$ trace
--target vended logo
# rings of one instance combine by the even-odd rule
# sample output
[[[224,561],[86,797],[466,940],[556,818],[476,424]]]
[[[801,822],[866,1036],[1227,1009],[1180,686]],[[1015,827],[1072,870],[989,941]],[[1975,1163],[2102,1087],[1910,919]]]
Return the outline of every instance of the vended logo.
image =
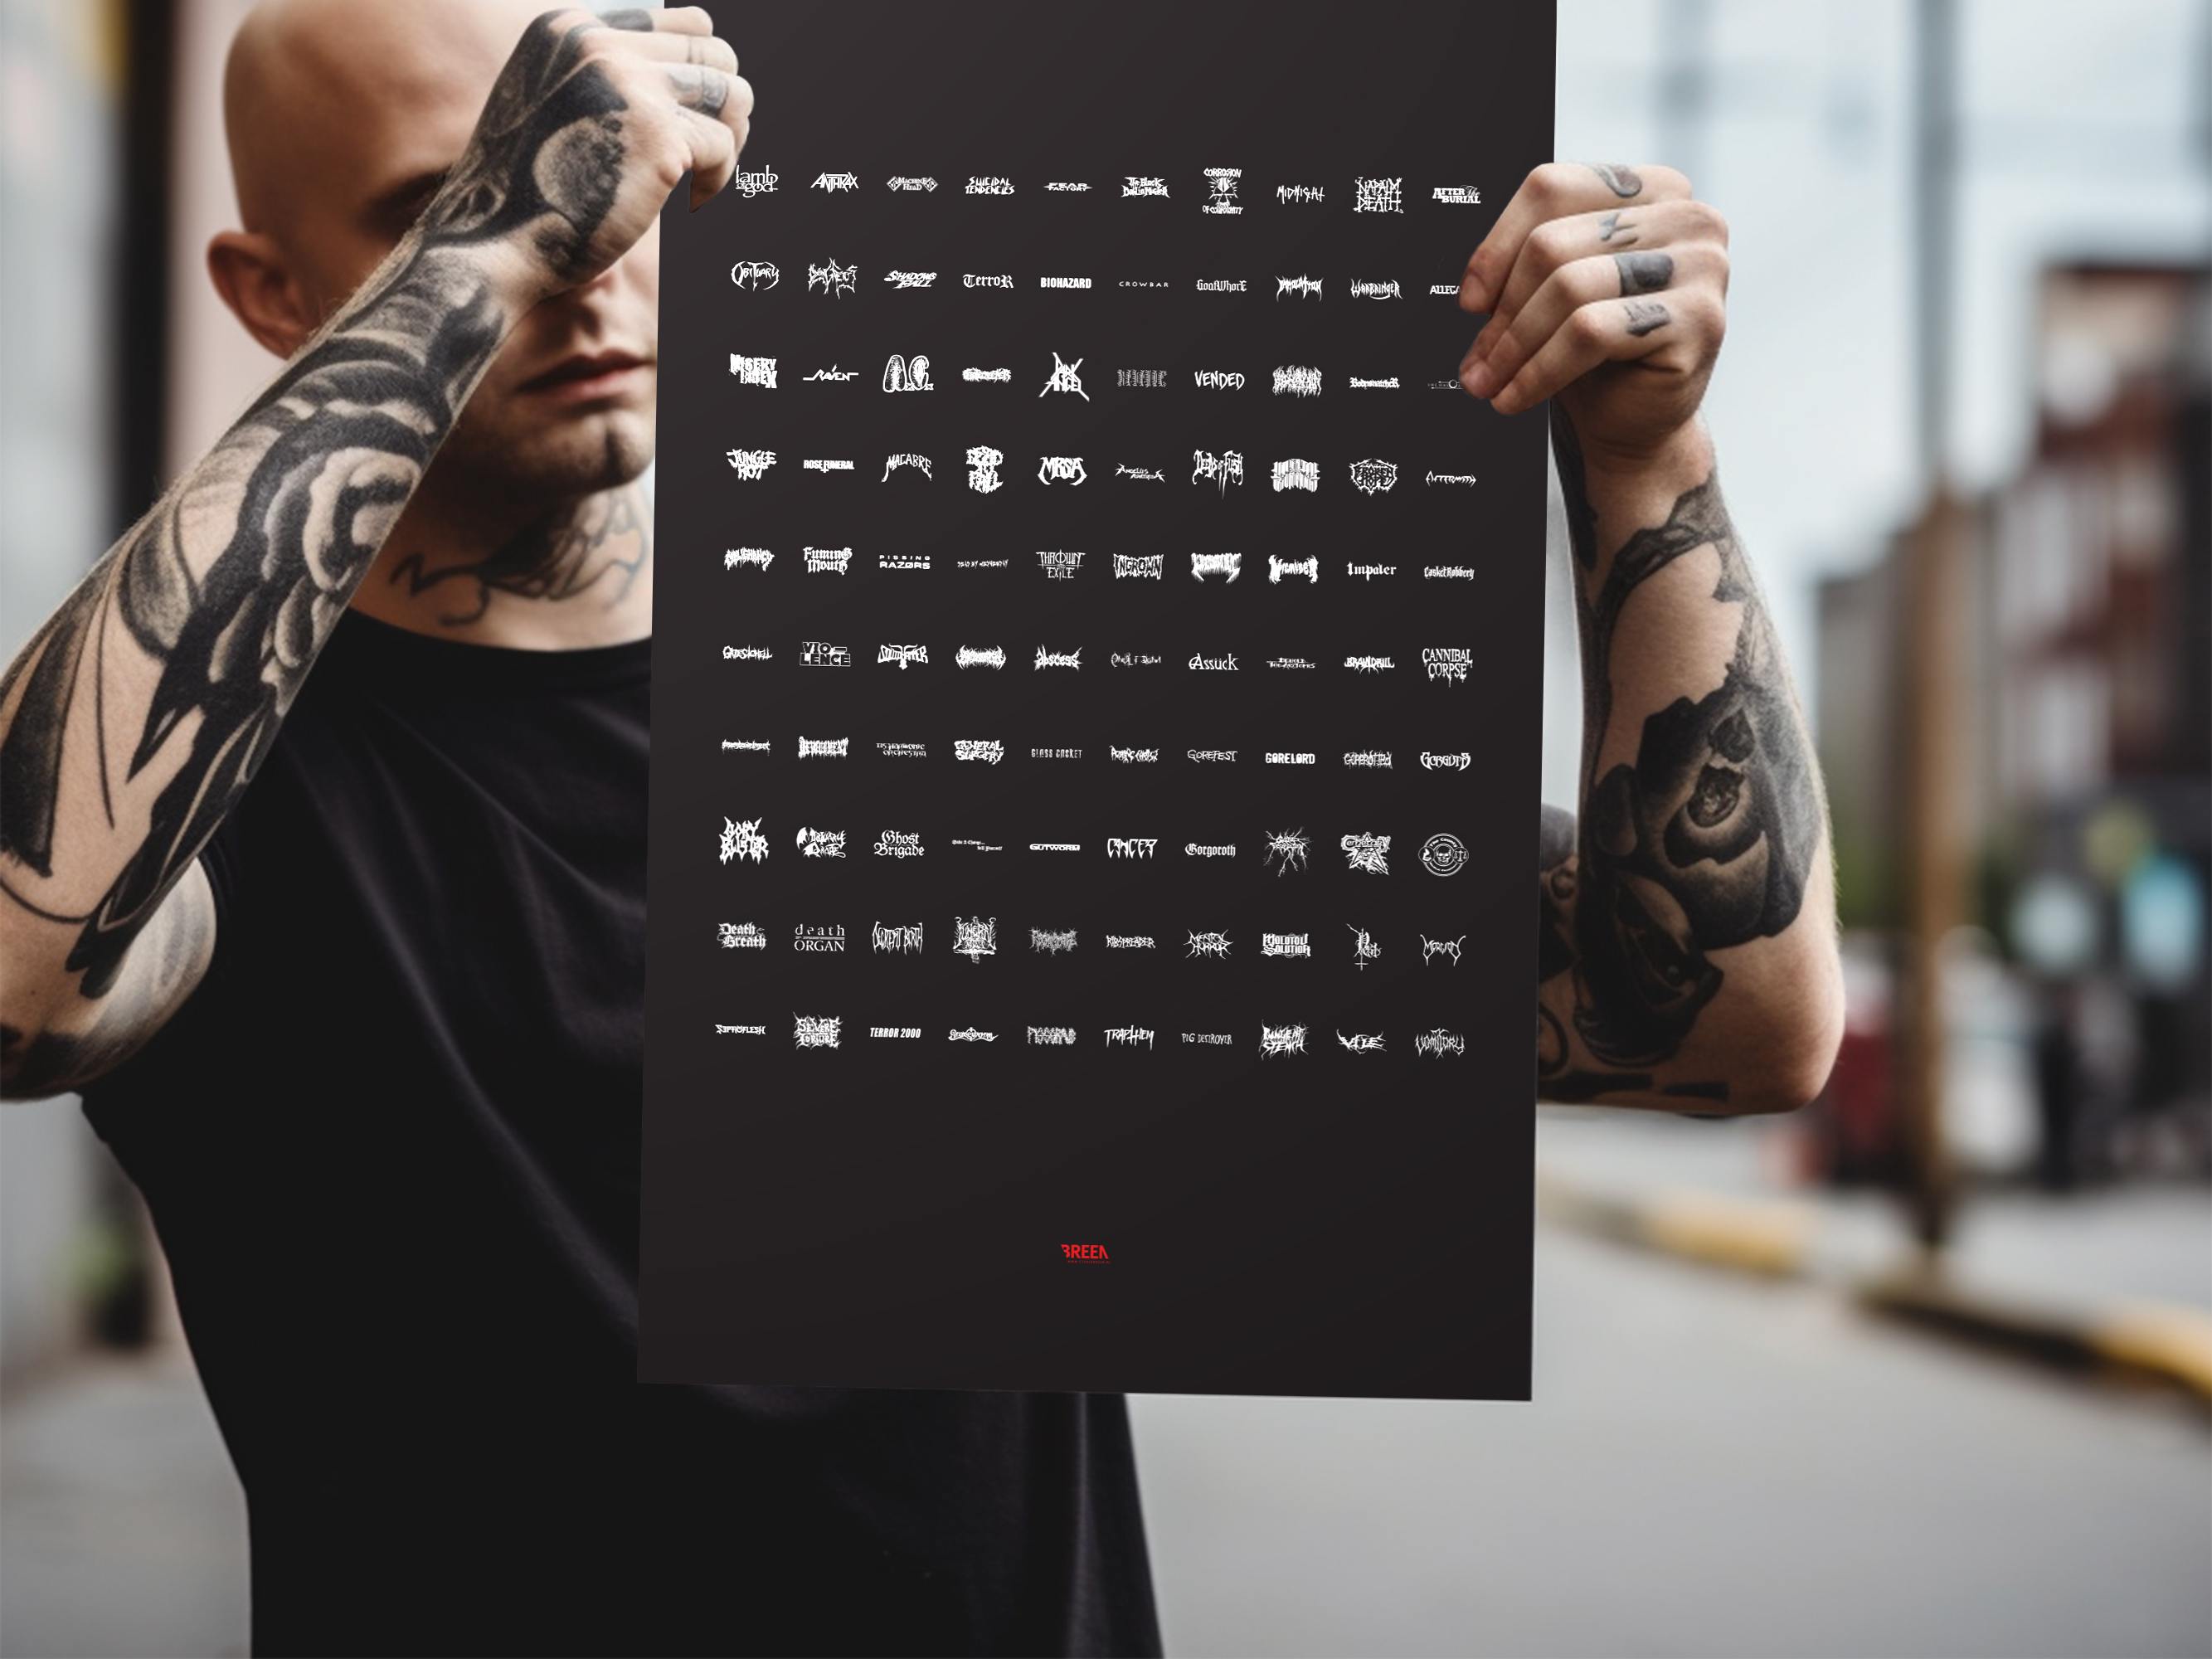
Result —
[[[1094,1244],[1062,1244],[1065,1260],[1107,1261],[1110,1259],[1104,1246]]]

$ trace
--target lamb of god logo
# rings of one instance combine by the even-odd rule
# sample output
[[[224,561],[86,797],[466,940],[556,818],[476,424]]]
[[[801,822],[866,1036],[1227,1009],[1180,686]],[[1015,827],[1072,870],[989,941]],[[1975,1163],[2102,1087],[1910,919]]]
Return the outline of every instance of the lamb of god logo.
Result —
[[[764,861],[769,853],[769,843],[760,830],[761,819],[735,821],[726,818],[720,834],[720,861],[726,865],[734,859],[759,863]]]

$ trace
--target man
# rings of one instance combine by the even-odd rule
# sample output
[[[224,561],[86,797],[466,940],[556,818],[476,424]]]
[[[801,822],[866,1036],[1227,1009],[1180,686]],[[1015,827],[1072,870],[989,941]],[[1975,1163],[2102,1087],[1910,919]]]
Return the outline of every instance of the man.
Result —
[[[507,0],[265,0],[234,46],[225,99],[244,227],[211,246],[210,275],[244,325],[288,365],[270,390],[101,562],[18,659],[0,692],[0,926],[7,1091],[74,1089],[150,1202],[200,1369],[250,1500],[256,1648],[263,1652],[1145,1651],[1158,1645],[1125,1418],[1117,1397],[636,1386],[634,1373],[651,523],[635,481],[653,454],[657,210],[687,167],[696,207],[731,178],[752,95],[702,12],[526,16]],[[1508,412],[1553,395],[1588,626],[1591,775],[1583,828],[1547,818],[1539,1050],[1553,1093],[1708,1111],[1782,1109],[1818,1086],[1839,1024],[1821,804],[1804,736],[1694,416],[1720,337],[1723,229],[1671,173],[1557,166],[1533,175],[1469,264],[1462,303],[1491,315],[1462,378]]]

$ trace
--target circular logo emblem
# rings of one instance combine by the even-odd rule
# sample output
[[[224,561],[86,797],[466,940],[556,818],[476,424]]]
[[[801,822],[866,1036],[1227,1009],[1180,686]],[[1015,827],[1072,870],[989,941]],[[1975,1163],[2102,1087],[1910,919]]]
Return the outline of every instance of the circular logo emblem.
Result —
[[[1439,833],[1431,836],[1424,844],[1420,854],[1421,864],[1432,876],[1449,877],[1456,874],[1465,865],[1468,856],[1466,846],[1455,836],[1447,833]]]

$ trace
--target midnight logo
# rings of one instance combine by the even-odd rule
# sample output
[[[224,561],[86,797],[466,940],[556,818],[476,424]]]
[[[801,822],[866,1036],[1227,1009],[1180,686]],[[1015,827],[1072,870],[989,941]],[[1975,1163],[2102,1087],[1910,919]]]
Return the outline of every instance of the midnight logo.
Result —
[[[882,383],[883,392],[928,392],[933,389],[929,380],[929,357],[918,354],[910,362],[896,352],[887,359]]]
[[[727,460],[741,481],[757,481],[764,476],[767,470],[775,463],[776,456],[774,451],[732,449],[726,452]]]
[[[927,665],[928,659],[927,645],[919,644],[898,644],[881,643],[878,648],[878,665],[894,664],[902,672],[911,664]]]
[[[1370,673],[1391,670],[1395,665],[1393,659],[1386,656],[1361,655],[1346,657],[1344,665],[1346,668],[1357,672]]]
[[[1277,192],[1279,204],[1320,204],[1325,200],[1324,187],[1316,185],[1279,185]]]
[[[1304,958],[1310,957],[1310,935],[1306,933],[1262,933],[1261,954],[1264,957],[1292,957]]]
[[[733,174],[727,188],[743,197],[749,198],[760,194],[775,192],[780,177],[765,167],[750,174],[741,169]]]
[[[1131,556],[1117,554],[1112,556],[1114,574],[1116,579],[1131,578],[1159,580],[1163,577],[1164,555]]]
[[[1297,277],[1278,277],[1278,289],[1276,297],[1278,301],[1287,294],[1295,297],[1320,299],[1322,295],[1322,283],[1319,280],[1302,276]]]
[[[809,667],[849,667],[853,662],[848,647],[821,641],[804,641],[802,645],[801,665]]]
[[[971,1027],[953,1029],[948,1032],[948,1040],[955,1042],[995,1042],[996,1032],[986,1031]]]
[[[884,473],[878,482],[886,482],[892,472],[902,468],[911,468],[919,471],[926,479],[934,479],[931,459],[924,455],[911,453],[900,453],[887,456]],[[920,568],[927,568],[926,560]]]
[[[918,954],[923,950],[923,924],[887,926],[878,921],[872,929],[872,942],[875,952],[906,955]]]
[[[1203,214],[1220,216],[1242,214],[1243,210],[1237,201],[1237,188],[1242,174],[1242,168],[1207,168],[1203,170],[1209,189],[1208,198],[1200,208]]]
[[[1126,176],[1121,194],[1123,198],[1141,197],[1168,198],[1169,191],[1163,179],[1152,177]]]
[[[1105,1029],[1104,1035],[1106,1046],[1140,1047],[1149,1051],[1154,1048],[1154,1031],[1147,1028],[1119,1027]],[[1099,1247],[1100,1256],[1103,1258],[1103,1247]]]
[[[804,378],[808,382],[844,383],[858,378],[858,371],[843,371],[834,364],[828,369],[816,371]]]
[[[842,1017],[816,1017],[794,1015],[795,1023],[794,1037],[795,1047],[801,1049],[835,1048],[840,1046]]]
[[[794,951],[803,954],[843,954],[846,947],[846,934],[842,926],[799,924],[794,930]]]
[[[1465,771],[1471,767],[1471,751],[1461,751],[1455,754],[1423,751],[1420,757],[1420,763],[1424,769],[1431,770],[1441,769]]]
[[[724,659],[752,660],[769,660],[772,659],[772,650],[767,647],[726,646],[721,649]]]
[[[1005,459],[1001,452],[987,446],[970,447],[967,453],[967,464],[969,469],[969,487],[978,493],[993,493],[1002,486],[996,471]]]
[[[996,274],[963,274],[963,286],[970,289],[979,288],[1012,290],[1016,285],[1010,273]]]
[[[1402,179],[1354,178],[1354,209],[1355,213],[1402,213],[1401,191]]]
[[[1164,389],[1166,386],[1166,371],[1160,369],[1119,369],[1117,373],[1117,386],[1123,388],[1141,389]]]
[[[1305,579],[1310,584],[1318,583],[1318,556],[1310,556],[1302,561],[1287,561],[1271,555],[1268,559],[1270,584],[1279,584],[1285,576]]]
[[[718,926],[718,939],[721,948],[765,950],[766,938],[757,926],[750,922],[737,923],[722,922]]]
[[[1355,832],[1340,837],[1340,847],[1346,856],[1349,869],[1354,872],[1378,875],[1388,875],[1389,868],[1387,860],[1391,836]]]
[[[928,288],[933,287],[937,272],[911,272],[891,270],[886,273],[884,281],[901,290]]]
[[[1475,574],[1471,566],[1425,566],[1424,569],[1424,578],[1472,580]]]
[[[1468,849],[1456,836],[1441,832],[1429,837],[1421,849],[1420,860],[1425,870],[1435,876],[1449,877],[1456,874],[1464,867],[1468,859]]]
[[[1119,465],[1116,470],[1116,477],[1127,477],[1137,480],[1164,481],[1164,475],[1159,470],[1151,470],[1132,467],[1126,465]]]
[[[738,860],[758,863],[764,862],[769,854],[769,845],[760,829],[763,820],[734,821],[726,817],[720,838],[720,861],[725,864]]]
[[[1268,832],[1267,836],[1267,848],[1263,858],[1263,868],[1273,867],[1279,878],[1294,868],[1303,872],[1306,869],[1310,847],[1310,836],[1301,829],[1288,832]]]
[[[1400,283],[1395,281],[1382,282],[1352,279],[1348,286],[1351,297],[1396,300],[1402,297]]]
[[[857,266],[840,266],[833,258],[823,264],[809,264],[808,292],[818,292],[838,297],[853,295],[857,279]]]
[[[1187,959],[1193,958],[1225,959],[1231,951],[1231,941],[1224,932],[1192,932],[1188,934]]]
[[[1335,1034],[1340,1045],[1347,1051],[1355,1054],[1368,1054],[1386,1052],[1383,1034],[1354,1034],[1348,1036],[1340,1031]]]
[[[1398,471],[1395,464],[1370,459],[1352,464],[1351,477],[1354,486],[1369,496],[1390,490],[1397,481]]]
[[[1014,187],[1009,180],[1002,177],[969,177],[963,193],[970,195],[1011,195],[1015,193]]]
[[[1274,395],[1291,395],[1308,398],[1318,396],[1322,389],[1322,373],[1317,368],[1291,365],[1276,368],[1273,376]]]
[[[1346,924],[1354,935],[1353,951],[1355,968],[1362,969],[1370,962],[1379,960],[1379,945],[1367,930]]]
[[[1218,575],[1224,577],[1227,583],[1233,583],[1241,572],[1241,553],[1203,554],[1194,552],[1190,555],[1192,564],[1191,573],[1194,580],[1204,580],[1207,576]]]
[[[729,353],[730,373],[742,385],[756,386],[769,389],[776,389],[776,359],[773,357],[752,357]]]
[[[956,657],[956,666],[963,670],[978,666],[1003,670],[1006,659],[1004,648],[997,647],[979,648],[959,646]]]
[[[1039,482],[1048,484],[1058,482],[1066,482],[1079,485],[1087,480],[1081,457],[1040,457]]]
[[[1066,652],[1050,651],[1040,645],[1036,649],[1033,664],[1033,671],[1052,668],[1062,668],[1080,671],[1081,647]]]
[[[1074,951],[1077,945],[1077,933],[1075,930],[1055,931],[1033,928],[1030,931],[1032,952],[1048,955],[1064,954]]]
[[[1431,1057],[1463,1056],[1466,1044],[1463,1034],[1448,1032],[1442,1028],[1437,1028],[1429,1032],[1415,1036],[1416,1054]]]
[[[887,187],[895,191],[933,192],[937,187],[937,181],[933,178],[893,177],[886,180]]]
[[[1158,838],[1133,838],[1109,837],[1107,848],[1109,859],[1151,860],[1158,845]]]
[[[963,762],[976,762],[995,765],[1002,760],[1004,752],[1003,742],[1000,740],[979,740],[955,739],[954,744],[955,759]]]
[[[963,380],[972,382],[1011,382],[1011,370],[1006,368],[982,369],[970,367],[963,369]]]
[[[825,739],[811,739],[802,736],[798,738],[798,757],[801,759],[826,757],[848,758],[849,738]]]
[[[746,548],[726,550],[725,568],[752,568],[764,571],[771,565],[775,556],[769,550]]]
[[[1084,555],[1081,551],[1052,550],[1039,550],[1036,555],[1042,570],[1048,578],[1054,580],[1072,580],[1079,570]]]
[[[1342,763],[1348,767],[1368,769],[1393,769],[1393,750],[1358,750],[1345,752]]]
[[[1066,362],[1056,350],[1053,352],[1054,366],[1040,393],[1040,397],[1051,393],[1073,393],[1087,402],[1088,397],[1078,372],[1084,360],[1079,358],[1073,363]],[[1079,458],[1075,465],[1079,472],[1080,465]]]
[[[774,288],[780,283],[780,271],[773,263],[748,260],[737,263],[731,269],[731,281],[742,290],[763,290]]]
[[[818,174],[811,187],[822,190],[828,193],[857,191],[857,177],[854,173],[825,173]]]
[[[1263,1024],[1260,1048],[1262,1058],[1288,1055],[1301,1055],[1306,1053],[1307,1028],[1304,1024],[1268,1025]]]
[[[1420,936],[1424,966],[1439,956],[1447,957],[1455,968],[1460,963],[1465,935],[1455,939],[1432,939],[1424,934]]]
[[[996,919],[979,917],[969,919],[955,916],[954,952],[966,957],[974,963],[979,963],[982,957],[996,955]]]
[[[1208,369],[1194,371],[1194,384],[1198,389],[1222,390],[1241,390],[1247,382],[1242,373]]]
[[[1189,670],[1203,672],[1237,672],[1240,667],[1233,653],[1221,657],[1207,657],[1201,654],[1194,654],[1187,665]]]
[[[1230,483],[1242,484],[1243,481],[1243,457],[1238,452],[1226,452],[1217,457],[1207,451],[1194,451],[1194,471],[1191,481],[1194,484],[1209,479],[1217,482],[1218,490],[1224,495]]]
[[[802,855],[811,858],[833,857],[844,858],[846,835],[842,831],[830,831],[802,827],[798,833],[796,844]]]
[[[771,745],[767,740],[723,740],[720,746],[723,751],[756,752],[765,753],[771,752]]]
[[[1472,653],[1470,647],[1427,647],[1423,649],[1422,657],[1430,680],[1452,684],[1465,683],[1471,667]]]
[[[1317,763],[1315,751],[1265,751],[1262,763],[1268,764],[1311,765]]]
[[[1441,186],[1432,188],[1432,199],[1439,204],[1468,205],[1480,204],[1481,199],[1479,187]]]
[[[1074,1028],[1057,1026],[1027,1026],[1028,1042],[1031,1046],[1074,1046],[1078,1040]]]
[[[875,855],[902,860],[924,856],[925,849],[918,833],[884,830],[881,832],[873,849]]]
[[[1395,565],[1364,564],[1348,562],[1346,568],[1348,576],[1363,580],[1370,580],[1377,577],[1389,577],[1395,574]]]

